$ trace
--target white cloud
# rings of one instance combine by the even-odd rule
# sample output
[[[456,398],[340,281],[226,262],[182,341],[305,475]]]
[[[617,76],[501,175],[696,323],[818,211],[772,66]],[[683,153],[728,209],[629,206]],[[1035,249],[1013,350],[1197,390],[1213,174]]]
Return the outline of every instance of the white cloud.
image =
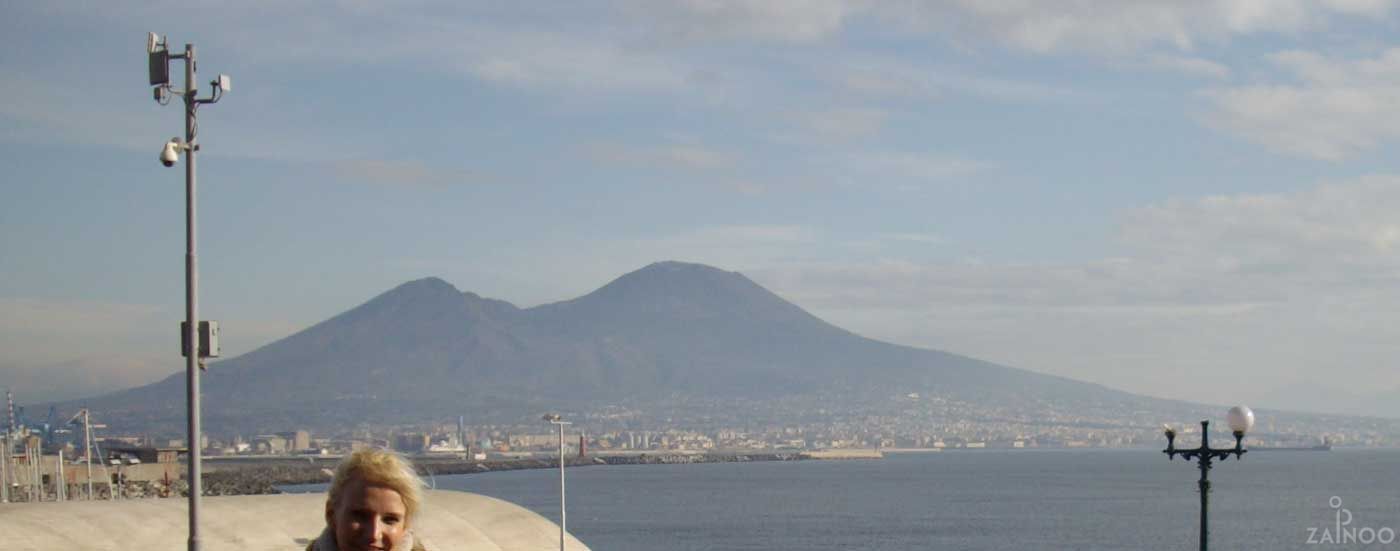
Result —
[[[1147,0],[1048,2],[1029,0],[947,0],[935,2],[882,2],[866,0],[684,0],[677,2],[620,0],[583,5],[517,6],[431,1],[374,6],[352,3],[200,4],[201,20],[219,22],[198,30],[205,52],[238,51],[239,57],[264,66],[335,63],[347,66],[410,65],[427,71],[457,73],[497,83],[533,89],[679,91],[705,83],[696,76],[716,71],[702,61],[704,52],[735,48],[739,39],[802,43],[834,39],[859,22],[964,44],[992,43],[1040,53],[1068,51],[1114,56],[1162,45],[1182,51],[1191,50],[1197,42],[1263,32],[1290,32],[1325,27],[1334,17],[1388,18],[1393,2],[1385,0]],[[94,24],[166,28],[181,28],[176,4],[154,3],[140,7],[96,5],[46,7],[47,15]],[[899,82],[863,77],[851,81],[853,86],[884,87]],[[725,66],[770,56],[726,57]]]
[[[890,185],[907,189],[917,189],[927,185],[945,185],[951,183],[967,183],[969,177],[990,169],[992,165],[986,162],[938,153],[921,153],[890,151],[872,151],[848,155],[845,160],[846,171],[852,175],[851,181],[863,186],[875,184]]]
[[[731,189],[742,194],[752,196],[762,195],[770,189],[768,185],[760,181],[752,179],[737,179],[726,182],[726,185]]]
[[[648,145],[644,146],[609,142],[597,142],[584,147],[586,154],[595,160],[608,163],[634,165],[645,165],[692,170],[709,170],[729,168],[736,164],[736,159],[734,155],[700,145],[688,144]]]
[[[1253,278],[1261,273],[1276,282],[1296,279],[1340,285],[1347,290],[1369,281],[1383,282],[1400,271],[1400,224],[1393,215],[1400,207],[1400,177],[1374,176],[1343,184],[1332,184],[1297,193],[1206,197],[1198,200],[1172,202],[1130,211],[1123,239],[1138,250],[1177,264],[1188,264],[1236,278]]]
[[[1382,383],[1394,386],[1390,359],[1400,353],[1400,324],[1393,313],[1400,311],[1400,250],[1400,176],[1377,176],[1290,193],[1223,196],[1160,203],[1122,213],[1123,256],[1078,263],[1019,263],[984,261],[910,262],[887,248],[870,257],[853,250],[823,257],[749,255],[748,264],[728,264],[829,321],[867,335],[913,345],[934,347],[1013,365],[1100,382],[1133,391],[1170,396],[1196,396],[1195,380],[1207,379],[1220,383],[1199,398],[1224,402],[1268,396],[1273,381],[1304,379],[1358,391]]]
[[[0,141],[16,143],[57,143],[108,146],[128,151],[148,152],[153,165],[165,140],[183,135],[183,113],[178,99],[165,106],[158,105],[151,98],[149,90],[139,85],[123,93],[93,94],[89,89],[67,85],[63,80],[46,80],[41,75],[16,71],[0,75],[0,121]],[[331,134],[293,124],[273,117],[239,115],[275,109],[266,102],[260,104],[257,91],[247,95],[241,91],[222,104],[203,107],[199,113],[202,155],[225,156],[299,162],[317,162],[371,148],[361,144],[362,138]],[[94,75],[93,79],[100,80],[106,75]]]
[[[1323,0],[1323,4],[1330,8],[1339,12],[1376,18],[1384,17],[1390,14],[1395,4],[1394,0]]]
[[[441,169],[419,161],[374,159],[357,159],[333,162],[328,165],[338,178],[346,180],[389,185],[432,186],[446,185],[461,183],[470,177],[469,173],[462,171]]]
[[[711,226],[673,236],[662,238],[656,241],[664,247],[673,247],[678,249],[743,246],[770,246],[774,245],[787,246],[802,244],[811,244],[817,241],[821,234],[813,227],[797,225],[729,225],[725,226]]]
[[[954,95],[958,95],[1012,102],[1031,102],[1060,101],[1077,98],[1082,94],[1072,89],[1029,80],[991,76],[973,73],[958,67],[921,64],[892,57],[853,54],[821,59],[821,63],[810,66],[808,70],[820,75],[829,83],[864,97],[883,99],[912,99],[933,100]]]
[[[1232,36],[1262,33],[1289,33],[1326,26],[1336,16],[1381,19],[1391,14],[1393,0],[1146,0],[1047,2],[1032,0],[949,0],[930,2],[883,2],[863,0],[778,1],[766,0],[689,0],[677,3],[632,2],[628,11],[667,37],[692,41],[743,38],[795,42],[829,39],[862,18],[913,33],[958,37],[963,43],[991,38],[1013,48],[1040,53],[1070,50],[1105,55],[1119,55],[1155,45],[1165,45],[1183,51],[1191,50],[1201,41],[1224,41]]]
[[[868,137],[876,134],[883,128],[888,117],[888,113],[882,109],[862,108],[846,108],[804,112],[791,116],[805,134],[820,138],[844,141]]]
[[[576,101],[644,97],[666,101],[733,108],[735,113],[791,113],[795,109],[813,113],[802,125],[809,131],[850,139],[873,135],[885,124],[888,108],[862,105],[868,98],[929,100],[955,94],[1017,102],[1076,97],[1073,90],[949,67],[908,62],[847,48],[834,38],[862,23],[886,29],[896,26],[921,38],[946,39],[963,43],[1004,45],[1036,52],[1087,52],[1126,55],[1163,46],[1187,51],[1197,42],[1256,32],[1288,32],[1324,25],[1333,17],[1386,17],[1390,3],[1358,0],[1315,3],[1292,0],[1252,3],[1239,0],[1150,2],[1146,1],[1048,3],[1022,0],[995,2],[964,0],[910,4],[853,0],[783,1],[697,0],[675,3],[622,1],[587,6],[513,7],[427,1],[410,6],[203,4],[202,19],[222,22],[199,31],[205,63],[218,67],[220,52],[234,52],[253,80],[264,68],[342,67],[373,75],[373,68],[388,66],[462,78]],[[159,134],[151,117],[120,116],[129,109],[89,102],[91,95],[78,85],[46,89],[36,79],[0,83],[9,103],[1,114],[69,141],[114,142],[129,148],[149,147],[129,137]],[[312,136],[302,126],[269,118],[246,124],[225,120],[210,153],[284,159],[286,150],[319,160],[370,155],[383,148],[362,135]],[[54,6],[59,16],[97,26],[176,27],[163,5],[137,7]],[[1289,138],[1238,109],[1243,120],[1234,126],[1263,126],[1256,134],[1276,134],[1283,147],[1335,158],[1352,149],[1369,147],[1376,136],[1364,133],[1329,148],[1312,137]],[[243,108],[276,113],[289,90],[275,90],[272,82],[247,81],[234,96]],[[1199,57],[1153,53],[1149,64],[1218,79],[1229,69]],[[1236,100],[1233,91],[1220,91],[1221,104],[1274,106],[1285,111],[1309,100],[1262,89]],[[831,88],[804,89],[787,68],[811,73]],[[742,40],[770,40],[799,44],[756,51]],[[825,96],[833,91],[860,94],[854,103]],[[30,128],[12,124],[7,140],[19,140]],[[404,82],[405,94],[425,93]]]
[[[923,244],[938,244],[945,243],[946,239],[939,235],[928,233],[885,233],[877,235],[879,238],[892,241],[918,243]]]
[[[848,18],[860,10],[863,3],[844,0],[683,0],[675,2],[654,2],[644,1],[624,3],[635,17],[650,23],[656,33],[678,40],[711,40],[740,37],[796,42],[819,40],[839,31]]]
[[[1207,123],[1281,152],[1318,159],[1336,161],[1373,149],[1400,137],[1400,48],[1393,48],[1375,58],[1354,60],[1333,58],[1310,52],[1291,51],[1272,55],[1270,60],[1276,67],[1294,77],[1295,82],[1215,88],[1202,93],[1215,107]]]
[[[1149,0],[1050,2],[1027,0],[986,1],[982,0],[955,0],[944,2],[916,3],[874,3],[876,13],[886,20],[918,32],[941,32],[973,37],[990,36],[1011,47],[1038,53],[1070,51],[1116,56],[1162,44],[1183,52],[1193,50],[1199,42],[1222,41],[1234,36],[1269,32],[1288,33],[1325,26],[1335,15],[1372,18],[1386,17],[1392,2],[1362,0],[1321,2],[1302,0]]]
[[[847,147],[827,147],[805,135],[784,134],[773,137],[773,142],[780,146],[799,147],[801,170],[773,178],[751,177],[743,174],[728,180],[746,192],[762,192],[778,190],[809,192],[814,189],[853,188],[875,191],[882,190],[915,191],[939,188],[961,188],[978,184],[976,177],[996,169],[995,164],[950,153],[875,149],[864,150]]]
[[[1172,55],[1159,54],[1150,57],[1149,62],[1153,66],[1182,73],[1191,76],[1218,79],[1224,79],[1229,77],[1231,72],[1228,67],[1219,63],[1202,58]]]
[[[693,175],[702,184],[731,190],[746,195],[758,195],[777,190],[795,191],[831,187],[879,188],[912,191],[933,187],[964,186],[972,182],[971,178],[994,168],[991,163],[944,153],[879,150],[833,151],[825,146],[849,140],[843,137],[815,139],[816,129],[806,133],[777,135],[773,140],[778,147],[790,147],[808,159],[802,163],[805,172],[775,176],[762,174],[763,169],[752,166],[737,154],[694,143],[678,143],[659,145],[643,145],[612,142],[597,142],[584,145],[580,149],[585,156],[599,163],[644,167]],[[851,123],[845,118],[824,131],[840,134],[874,130],[868,121]],[[851,117],[858,119],[883,115],[862,113]],[[813,114],[803,114],[798,122],[808,123]]]
[[[860,68],[844,68],[836,79],[840,85],[847,89],[865,96],[878,98],[889,97],[911,97],[924,96],[930,98],[936,97],[936,92],[918,78],[912,78],[907,75],[891,75],[888,71]]]
[[[171,113],[170,125],[160,125],[161,121],[149,111],[139,112],[122,106],[134,98],[116,93],[109,96],[91,94],[89,90],[64,86],[59,82],[47,82],[33,75],[12,72],[0,76],[0,108],[0,118],[10,119],[13,123],[0,125],[0,139],[11,142],[32,143],[53,139],[61,143],[113,146],[129,150],[149,150],[153,163],[164,139],[182,132],[176,113]]]
[[[475,77],[492,82],[543,90],[563,88],[590,91],[681,91],[695,83],[692,75],[699,70],[680,59],[667,57],[643,48],[632,48],[595,36],[521,30],[508,31],[466,28],[460,32],[484,33],[481,37],[466,44],[446,37],[446,44],[459,46],[444,49],[452,55],[443,61],[462,68]]]

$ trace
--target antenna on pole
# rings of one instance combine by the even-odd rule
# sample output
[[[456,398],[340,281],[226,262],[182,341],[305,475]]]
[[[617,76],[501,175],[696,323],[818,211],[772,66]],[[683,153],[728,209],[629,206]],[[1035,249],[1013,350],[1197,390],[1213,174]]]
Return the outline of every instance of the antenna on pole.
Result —
[[[197,96],[195,47],[186,42],[183,52],[171,52],[166,37],[149,32],[146,42],[148,56],[149,82],[154,100],[163,105],[169,102],[173,94],[183,99],[185,116],[185,136],[183,140],[173,139],[164,144],[159,159],[164,166],[173,166],[183,151],[186,157],[185,174],[186,208],[185,319],[181,327],[182,351],[186,358],[187,436],[189,455],[188,472],[189,526],[188,551],[201,551],[201,539],[199,534],[202,487],[202,465],[200,401],[200,374],[205,368],[204,358],[219,356],[217,341],[217,322],[200,319],[198,315],[196,236],[196,182],[195,159],[200,147],[197,138],[196,110],[200,105],[217,103],[231,87],[231,79],[225,74],[210,82],[212,95],[203,99]],[[184,61],[184,88],[178,92],[171,87],[169,64],[173,60]]]

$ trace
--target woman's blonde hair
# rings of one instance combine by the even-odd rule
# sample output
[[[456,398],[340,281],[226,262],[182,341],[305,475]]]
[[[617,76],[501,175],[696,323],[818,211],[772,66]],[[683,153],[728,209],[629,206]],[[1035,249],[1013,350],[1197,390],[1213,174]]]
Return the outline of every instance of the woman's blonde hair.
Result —
[[[425,485],[415,472],[411,463],[395,452],[380,448],[370,448],[356,451],[342,460],[337,467],[328,491],[327,510],[334,510],[342,498],[346,488],[352,480],[362,480],[368,485],[385,487],[396,491],[401,497],[405,506],[406,516],[411,519],[419,509],[422,503],[422,489]]]

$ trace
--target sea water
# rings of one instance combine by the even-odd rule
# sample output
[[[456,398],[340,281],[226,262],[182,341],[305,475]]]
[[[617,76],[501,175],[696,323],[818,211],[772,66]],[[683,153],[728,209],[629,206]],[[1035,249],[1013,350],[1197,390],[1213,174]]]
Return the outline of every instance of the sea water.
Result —
[[[903,550],[1025,550],[1070,549],[1178,550],[1197,548],[1200,512],[1196,465],[1149,450],[969,450],[922,454],[901,454],[873,460],[595,466],[567,469],[568,531],[598,551],[802,550],[819,549]],[[1395,533],[1400,530],[1400,450],[1337,450],[1329,452],[1253,452],[1241,460],[1217,461],[1210,473],[1210,542],[1213,549],[1246,550],[1323,549],[1400,549]],[[543,469],[432,477],[436,487],[484,494],[515,502],[558,522],[558,470]]]

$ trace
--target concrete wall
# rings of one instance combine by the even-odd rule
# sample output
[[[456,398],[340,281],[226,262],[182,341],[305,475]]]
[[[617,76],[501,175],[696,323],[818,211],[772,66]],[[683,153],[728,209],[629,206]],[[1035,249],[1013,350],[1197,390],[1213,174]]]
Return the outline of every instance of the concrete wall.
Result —
[[[18,503],[0,505],[0,536],[4,549],[17,551],[184,550],[187,546],[187,501],[183,499],[149,499],[112,502]],[[494,498],[462,492],[428,490],[424,509],[412,530],[429,551],[471,550],[478,551],[550,551],[559,549],[559,526],[522,507]],[[287,495],[218,497],[204,497],[202,512],[202,548],[208,551],[253,549],[299,551],[324,528],[324,494]],[[588,551],[587,547],[570,535],[567,539],[566,551]]]

